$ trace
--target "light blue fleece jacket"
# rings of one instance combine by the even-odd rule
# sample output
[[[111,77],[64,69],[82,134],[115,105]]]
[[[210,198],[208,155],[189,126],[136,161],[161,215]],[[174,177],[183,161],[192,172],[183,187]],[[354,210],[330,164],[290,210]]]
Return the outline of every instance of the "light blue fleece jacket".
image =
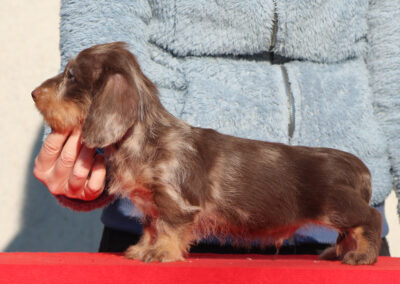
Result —
[[[116,41],[126,41],[138,59],[143,71],[159,88],[163,104],[171,113],[195,126],[213,128],[223,133],[249,138],[282,142],[287,144],[337,148],[358,155],[371,170],[373,181],[372,205],[381,206],[393,187],[400,193],[400,47],[400,4],[398,0],[378,1],[356,0],[253,0],[247,1],[233,0],[115,1],[97,0],[85,1],[63,0],[61,9],[60,44],[62,67],[81,50],[95,44]],[[141,229],[128,217],[135,214],[133,205],[127,200],[119,200],[105,210],[102,219],[106,226],[133,232]],[[312,227],[300,229],[298,236],[326,243],[335,241],[335,234],[324,229]],[[282,55],[286,60],[270,60]]]

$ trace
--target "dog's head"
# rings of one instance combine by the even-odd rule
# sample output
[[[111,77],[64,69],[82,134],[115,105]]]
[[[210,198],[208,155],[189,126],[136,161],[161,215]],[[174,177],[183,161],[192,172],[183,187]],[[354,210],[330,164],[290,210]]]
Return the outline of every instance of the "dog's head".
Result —
[[[47,80],[31,93],[37,107],[44,117],[45,121],[56,131],[61,132],[69,131],[76,127],[82,127],[82,140],[89,147],[104,147],[114,143],[121,139],[129,128],[137,121],[144,120],[154,100],[158,100],[156,87],[142,72],[134,55],[128,51],[125,43],[120,42],[92,46],[80,52],[77,57],[69,61],[63,72],[56,76]]]

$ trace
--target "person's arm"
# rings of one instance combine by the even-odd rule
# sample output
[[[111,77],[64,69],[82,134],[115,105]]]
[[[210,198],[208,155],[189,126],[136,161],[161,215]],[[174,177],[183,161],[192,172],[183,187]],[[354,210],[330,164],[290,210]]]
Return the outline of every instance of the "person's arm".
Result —
[[[369,79],[373,97],[375,113],[387,138],[388,144],[388,148],[394,181],[394,187],[399,198],[400,198],[400,44],[400,1],[396,0],[388,0],[386,1],[374,0],[370,2],[368,20],[368,40],[369,48],[366,60],[370,75]],[[398,209],[400,214],[400,202]]]

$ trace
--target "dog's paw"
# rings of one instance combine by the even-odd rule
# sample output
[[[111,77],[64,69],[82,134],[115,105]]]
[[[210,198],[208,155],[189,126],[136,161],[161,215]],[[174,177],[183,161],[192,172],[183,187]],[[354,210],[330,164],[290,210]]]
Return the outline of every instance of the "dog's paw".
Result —
[[[133,259],[140,260],[147,263],[156,261],[161,262],[166,262],[185,261],[181,251],[157,247],[158,246],[152,247],[148,247],[146,248],[142,246],[134,245],[126,249],[125,256],[129,259]]]
[[[338,251],[337,247],[333,246],[326,249],[319,255],[319,259],[324,260],[336,260],[340,259],[338,252]]]
[[[141,260],[143,258],[143,254],[145,253],[143,246],[137,245],[133,245],[129,247],[128,248],[125,252],[125,257],[129,259]]]
[[[184,259],[181,253],[179,252],[172,251],[168,250],[161,250],[154,248],[152,248],[145,253],[142,259],[143,262],[156,262],[154,261],[163,262],[169,262],[184,261]]]
[[[371,254],[356,252],[358,251],[349,251],[344,257],[342,262],[346,264],[353,265],[370,265],[376,262],[377,258]]]

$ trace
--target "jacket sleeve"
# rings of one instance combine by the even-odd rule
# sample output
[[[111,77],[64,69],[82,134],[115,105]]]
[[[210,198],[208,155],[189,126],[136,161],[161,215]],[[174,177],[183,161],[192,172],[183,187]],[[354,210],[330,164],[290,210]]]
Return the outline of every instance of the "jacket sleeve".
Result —
[[[116,41],[124,41],[128,43],[132,52],[136,55],[139,61],[144,65],[151,61],[147,46],[148,37],[147,26],[151,17],[151,10],[147,1],[139,0],[134,1],[118,0],[114,1],[102,0],[74,1],[76,0],[62,0],[60,15],[60,38],[61,70],[67,64],[68,60],[76,55],[83,49],[91,46],[97,44]],[[106,206],[114,200],[114,196],[108,195],[107,182],[103,193],[96,199],[92,201],[86,201],[68,198],[62,195],[55,196],[58,202],[62,205],[77,211],[89,211]],[[50,131],[49,127],[45,126],[45,132],[44,139],[48,135]]]
[[[369,4],[368,25],[368,35],[367,37],[369,48],[366,60],[370,76],[369,80],[372,92],[375,113],[387,138],[388,146],[388,151],[391,164],[391,168],[394,179],[394,187],[397,197],[400,198],[400,44],[400,1],[396,0],[371,0]],[[400,202],[397,209],[400,214]]]

